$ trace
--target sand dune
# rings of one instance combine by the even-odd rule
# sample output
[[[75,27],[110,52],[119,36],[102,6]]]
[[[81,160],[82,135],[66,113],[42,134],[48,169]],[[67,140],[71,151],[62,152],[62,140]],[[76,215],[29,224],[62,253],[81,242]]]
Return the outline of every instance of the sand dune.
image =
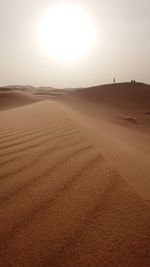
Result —
[[[122,83],[118,84],[114,84],[98,86],[95,87],[76,90],[72,94],[68,94],[69,97],[65,97],[66,101],[68,99],[72,106],[75,102],[80,103],[81,101],[84,108],[84,103],[88,103],[92,108],[92,112],[96,111],[95,112],[94,116],[104,115],[114,120],[114,119],[119,121],[123,123],[125,119],[125,121],[142,124],[144,123],[150,127],[150,116],[149,118],[150,110],[150,86],[142,83]],[[91,115],[91,108],[89,112]]]
[[[21,91],[16,88],[17,89],[13,88],[5,87],[7,88],[0,88],[0,111],[6,109],[14,108],[19,106],[28,105],[36,102],[40,99],[34,97],[31,93],[31,89],[29,93],[28,94],[25,90]]]
[[[90,99],[90,101],[98,102],[102,104],[108,104],[112,106],[113,107],[119,107],[128,111],[130,111],[142,109],[148,109],[150,108],[149,104],[150,92],[150,85],[145,84],[141,83],[119,83],[117,84],[112,84],[104,85],[93,87],[82,89],[76,90],[75,89],[74,94],[84,98],[85,99]]]
[[[78,117],[76,121],[80,122],[82,128],[93,142],[98,149],[98,147],[105,157],[114,167],[136,190],[136,192],[147,200],[150,200],[150,167],[149,163],[150,155],[150,119],[149,115],[150,105],[150,86],[139,83],[134,84],[128,83],[123,84],[107,85],[97,87],[77,90],[73,93],[63,97],[63,101],[69,108],[69,114],[71,108],[72,114],[76,119],[78,112]]]
[[[105,112],[104,105],[100,108],[93,99],[90,104],[83,92],[77,92],[57,100],[43,101],[26,106],[0,112],[0,241],[0,258],[1,266],[66,266],[108,266],[123,267],[127,266],[146,267],[150,266],[150,205],[147,197],[148,191],[146,187],[149,168],[147,161],[148,157],[149,127],[145,118],[143,127],[127,121],[122,124],[117,120],[117,111],[112,111],[109,115],[110,107]],[[145,162],[141,171],[146,167],[145,176],[138,175],[141,158],[140,152]],[[141,179],[144,179],[142,190],[138,190],[141,186]],[[136,160],[137,168],[134,172],[134,160]],[[126,115],[122,109],[121,117]],[[130,154],[131,164],[127,161]],[[134,173],[131,181],[131,169]],[[145,110],[148,111],[148,106],[144,106]],[[142,105],[139,110],[144,110]],[[130,146],[134,138],[134,144]],[[136,152],[136,158],[132,157]],[[101,108],[103,112],[99,112]]]

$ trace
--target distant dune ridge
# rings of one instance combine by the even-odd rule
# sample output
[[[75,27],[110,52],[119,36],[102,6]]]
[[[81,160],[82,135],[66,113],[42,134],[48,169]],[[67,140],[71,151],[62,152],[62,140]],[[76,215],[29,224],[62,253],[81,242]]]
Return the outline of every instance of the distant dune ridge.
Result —
[[[83,89],[76,91],[75,93],[79,94],[84,97],[89,98],[92,100],[98,101],[103,103],[110,104],[113,106],[129,109],[130,107],[133,111],[133,109],[144,108],[149,109],[150,107],[149,98],[150,100],[150,85],[148,85],[141,83],[119,83],[117,84],[107,85],[92,87],[94,88],[88,88],[83,91]]]
[[[150,266],[150,122],[150,86],[140,83],[124,83],[72,90],[56,90],[52,88],[14,87],[0,88],[0,240],[0,266],[32,266],[72,267],[83,266],[146,267]]]
[[[5,88],[0,88],[0,110],[2,110],[12,108],[19,106],[27,105],[32,103],[37,102],[38,99],[34,98],[35,97],[31,95],[31,90],[30,93],[26,93],[24,89],[24,91],[18,91],[17,89],[11,88],[7,88],[7,87]]]

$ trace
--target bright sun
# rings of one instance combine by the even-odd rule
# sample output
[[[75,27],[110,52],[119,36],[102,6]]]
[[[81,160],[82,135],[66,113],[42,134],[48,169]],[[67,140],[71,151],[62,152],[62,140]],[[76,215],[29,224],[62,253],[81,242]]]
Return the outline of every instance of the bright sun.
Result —
[[[88,51],[94,46],[96,36],[93,24],[88,14],[81,7],[71,4],[59,4],[54,6],[50,9],[48,13],[41,22],[38,28],[38,35],[40,38],[40,42],[45,50],[54,58],[60,61],[66,62],[67,61],[75,61],[80,59],[88,53]]]

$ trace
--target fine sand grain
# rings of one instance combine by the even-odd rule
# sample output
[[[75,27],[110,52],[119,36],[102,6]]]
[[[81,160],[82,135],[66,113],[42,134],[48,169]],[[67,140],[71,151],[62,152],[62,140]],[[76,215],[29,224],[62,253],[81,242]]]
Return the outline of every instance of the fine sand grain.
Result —
[[[57,100],[49,100],[22,107],[0,111],[0,266],[25,267],[41,266],[60,267],[89,267],[109,266],[120,267],[150,267],[150,211],[149,165],[148,161],[149,153],[149,116],[143,113],[139,115],[138,111],[144,109],[148,112],[148,106],[137,106],[133,113],[113,108],[111,114],[109,105],[106,113],[103,105],[101,115],[99,106],[93,100],[90,105],[86,97],[76,92]],[[142,116],[145,116],[141,125]],[[130,117],[135,119],[137,123]]]

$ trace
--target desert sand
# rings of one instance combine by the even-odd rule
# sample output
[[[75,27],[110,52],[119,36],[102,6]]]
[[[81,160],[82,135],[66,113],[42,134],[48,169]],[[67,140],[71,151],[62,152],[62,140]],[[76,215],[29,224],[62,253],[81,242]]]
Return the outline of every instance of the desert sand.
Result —
[[[37,93],[33,90],[17,90],[10,88],[4,88],[0,90],[0,236],[0,266],[27,267],[39,266],[62,267],[74,267],[78,266],[87,267],[109,266],[120,267],[150,267],[150,130],[150,86],[139,83],[135,84],[126,83],[88,88],[61,93],[57,91],[48,94],[44,92]]]

